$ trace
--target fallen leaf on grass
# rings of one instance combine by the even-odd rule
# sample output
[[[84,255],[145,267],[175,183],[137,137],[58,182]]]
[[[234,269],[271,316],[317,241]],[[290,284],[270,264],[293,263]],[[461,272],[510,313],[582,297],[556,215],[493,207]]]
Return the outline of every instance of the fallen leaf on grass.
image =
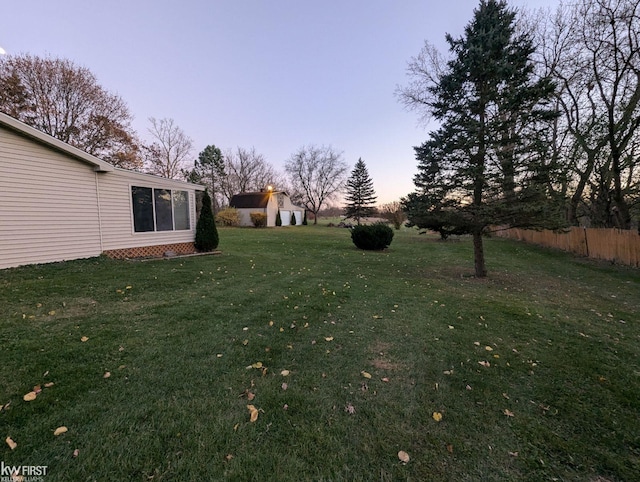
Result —
[[[79,449],[75,449],[73,452],[72,456],[75,458],[76,457],[78,457],[79,453]]]
[[[85,336],[84,335],[81,339],[81,342],[85,342],[89,340],[89,338]]]
[[[477,363],[484,367],[491,367],[490,362],[486,361],[480,361]]]
[[[23,400],[26,401],[31,401],[35,400],[37,396],[36,392],[32,391],[23,396]]]
[[[58,427],[54,432],[54,436],[58,436],[68,431],[68,428],[65,426],[60,426],[62,427]]]
[[[345,412],[346,412],[352,415],[355,414],[356,410],[354,406],[350,403],[348,403],[345,407]]]
[[[254,422],[257,421],[259,413],[259,412],[255,407],[254,405],[247,405],[247,409],[249,410],[250,414],[250,422]]]
[[[231,461],[234,457],[232,454],[228,454],[225,456],[225,460],[227,461]]]
[[[519,453],[520,452],[508,452],[509,455],[513,457],[518,457]]]
[[[400,461],[404,463],[405,464],[409,462],[410,458],[407,452],[400,450],[397,455]]]
[[[110,377],[111,375],[112,374],[108,371],[104,373],[103,378],[105,378],[105,379]]]
[[[365,371],[361,371],[361,373],[364,378],[371,379],[372,377],[373,376],[369,373]]]
[[[385,377],[381,379],[381,381],[389,383],[387,382],[389,382],[389,378]]]
[[[42,389],[40,385],[37,385],[33,387],[33,393],[34,391],[37,395],[38,394],[43,391],[42,390]]]
[[[334,337],[330,336],[332,337],[325,337],[325,340],[328,342],[333,341]]]
[[[446,448],[448,452],[452,454],[454,450],[453,445],[451,444],[446,444]]]
[[[55,385],[55,383],[53,382],[47,382],[49,383],[45,383],[44,386],[45,388],[49,388]]]
[[[288,370],[282,370],[281,373],[282,376],[288,376],[290,373],[290,371]]]
[[[252,392],[250,391],[246,391],[247,399],[250,401],[254,400],[256,395]]]
[[[433,412],[432,417],[436,422],[440,422],[441,421],[443,416],[442,413],[438,412]]]
[[[513,417],[515,416],[514,413],[507,409],[504,409],[503,413],[508,417]]]
[[[7,437],[5,441],[6,441],[7,445],[9,446],[11,450],[13,450],[17,447],[17,443],[12,440],[11,437]]]
[[[286,383],[282,383],[281,387],[283,391],[284,390],[287,390],[288,386],[288,384]]]
[[[493,351],[493,348],[490,346],[485,346],[485,350],[488,351]]]

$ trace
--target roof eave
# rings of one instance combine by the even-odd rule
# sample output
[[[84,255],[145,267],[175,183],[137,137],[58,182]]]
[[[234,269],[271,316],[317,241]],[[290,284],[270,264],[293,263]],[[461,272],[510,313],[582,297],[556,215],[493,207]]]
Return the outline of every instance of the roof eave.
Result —
[[[94,171],[99,172],[110,172],[114,171],[114,166],[96,157],[40,131],[17,120],[12,117],[0,112],[0,124],[12,130],[48,146],[52,148],[93,166]]]

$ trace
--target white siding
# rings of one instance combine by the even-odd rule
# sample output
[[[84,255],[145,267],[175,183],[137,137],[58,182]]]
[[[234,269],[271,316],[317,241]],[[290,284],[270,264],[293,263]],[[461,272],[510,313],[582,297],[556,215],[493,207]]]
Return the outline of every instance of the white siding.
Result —
[[[59,261],[96,256],[101,253],[95,174],[91,166],[0,127],[0,269],[27,264]]]
[[[110,250],[168,244],[190,242],[195,241],[195,227],[197,221],[195,211],[195,191],[194,186],[181,182],[124,170],[118,169],[113,172],[99,175],[98,181],[101,215],[103,250]],[[135,186],[189,191],[190,217],[190,229],[186,230],[138,233],[134,232],[133,223],[131,197],[131,186]]]

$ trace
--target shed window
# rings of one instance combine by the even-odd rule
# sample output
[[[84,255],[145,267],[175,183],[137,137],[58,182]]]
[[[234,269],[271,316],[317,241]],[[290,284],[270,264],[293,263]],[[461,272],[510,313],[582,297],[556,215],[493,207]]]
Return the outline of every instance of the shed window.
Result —
[[[189,197],[187,191],[163,189],[155,189],[144,187],[132,186],[131,191],[132,195],[134,230],[136,232],[186,230],[190,230],[189,207]]]

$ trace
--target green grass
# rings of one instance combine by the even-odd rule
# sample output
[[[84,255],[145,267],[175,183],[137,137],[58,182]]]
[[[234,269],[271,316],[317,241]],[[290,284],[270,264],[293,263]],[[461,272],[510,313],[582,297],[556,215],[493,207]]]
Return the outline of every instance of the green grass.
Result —
[[[0,271],[0,405],[11,404],[0,413],[0,436],[13,438],[18,448],[0,447],[0,460],[6,465],[48,465],[47,481],[110,480],[453,480],[567,480],[594,481],[635,480],[640,470],[640,273],[636,270],[599,264],[501,239],[486,240],[489,278],[473,279],[472,247],[468,239],[444,243],[408,230],[400,230],[387,252],[362,252],[353,247],[346,229],[311,226],[274,229],[220,229],[221,255],[141,262],[96,259]],[[55,382],[30,402],[23,401],[23,395],[45,382]],[[248,403],[260,410],[257,422],[249,422]],[[412,458],[405,466],[397,457],[401,449]],[[64,424],[69,431],[55,438],[53,431]],[[433,419],[434,411],[444,415],[439,423]],[[260,361],[266,369],[247,368]]]

